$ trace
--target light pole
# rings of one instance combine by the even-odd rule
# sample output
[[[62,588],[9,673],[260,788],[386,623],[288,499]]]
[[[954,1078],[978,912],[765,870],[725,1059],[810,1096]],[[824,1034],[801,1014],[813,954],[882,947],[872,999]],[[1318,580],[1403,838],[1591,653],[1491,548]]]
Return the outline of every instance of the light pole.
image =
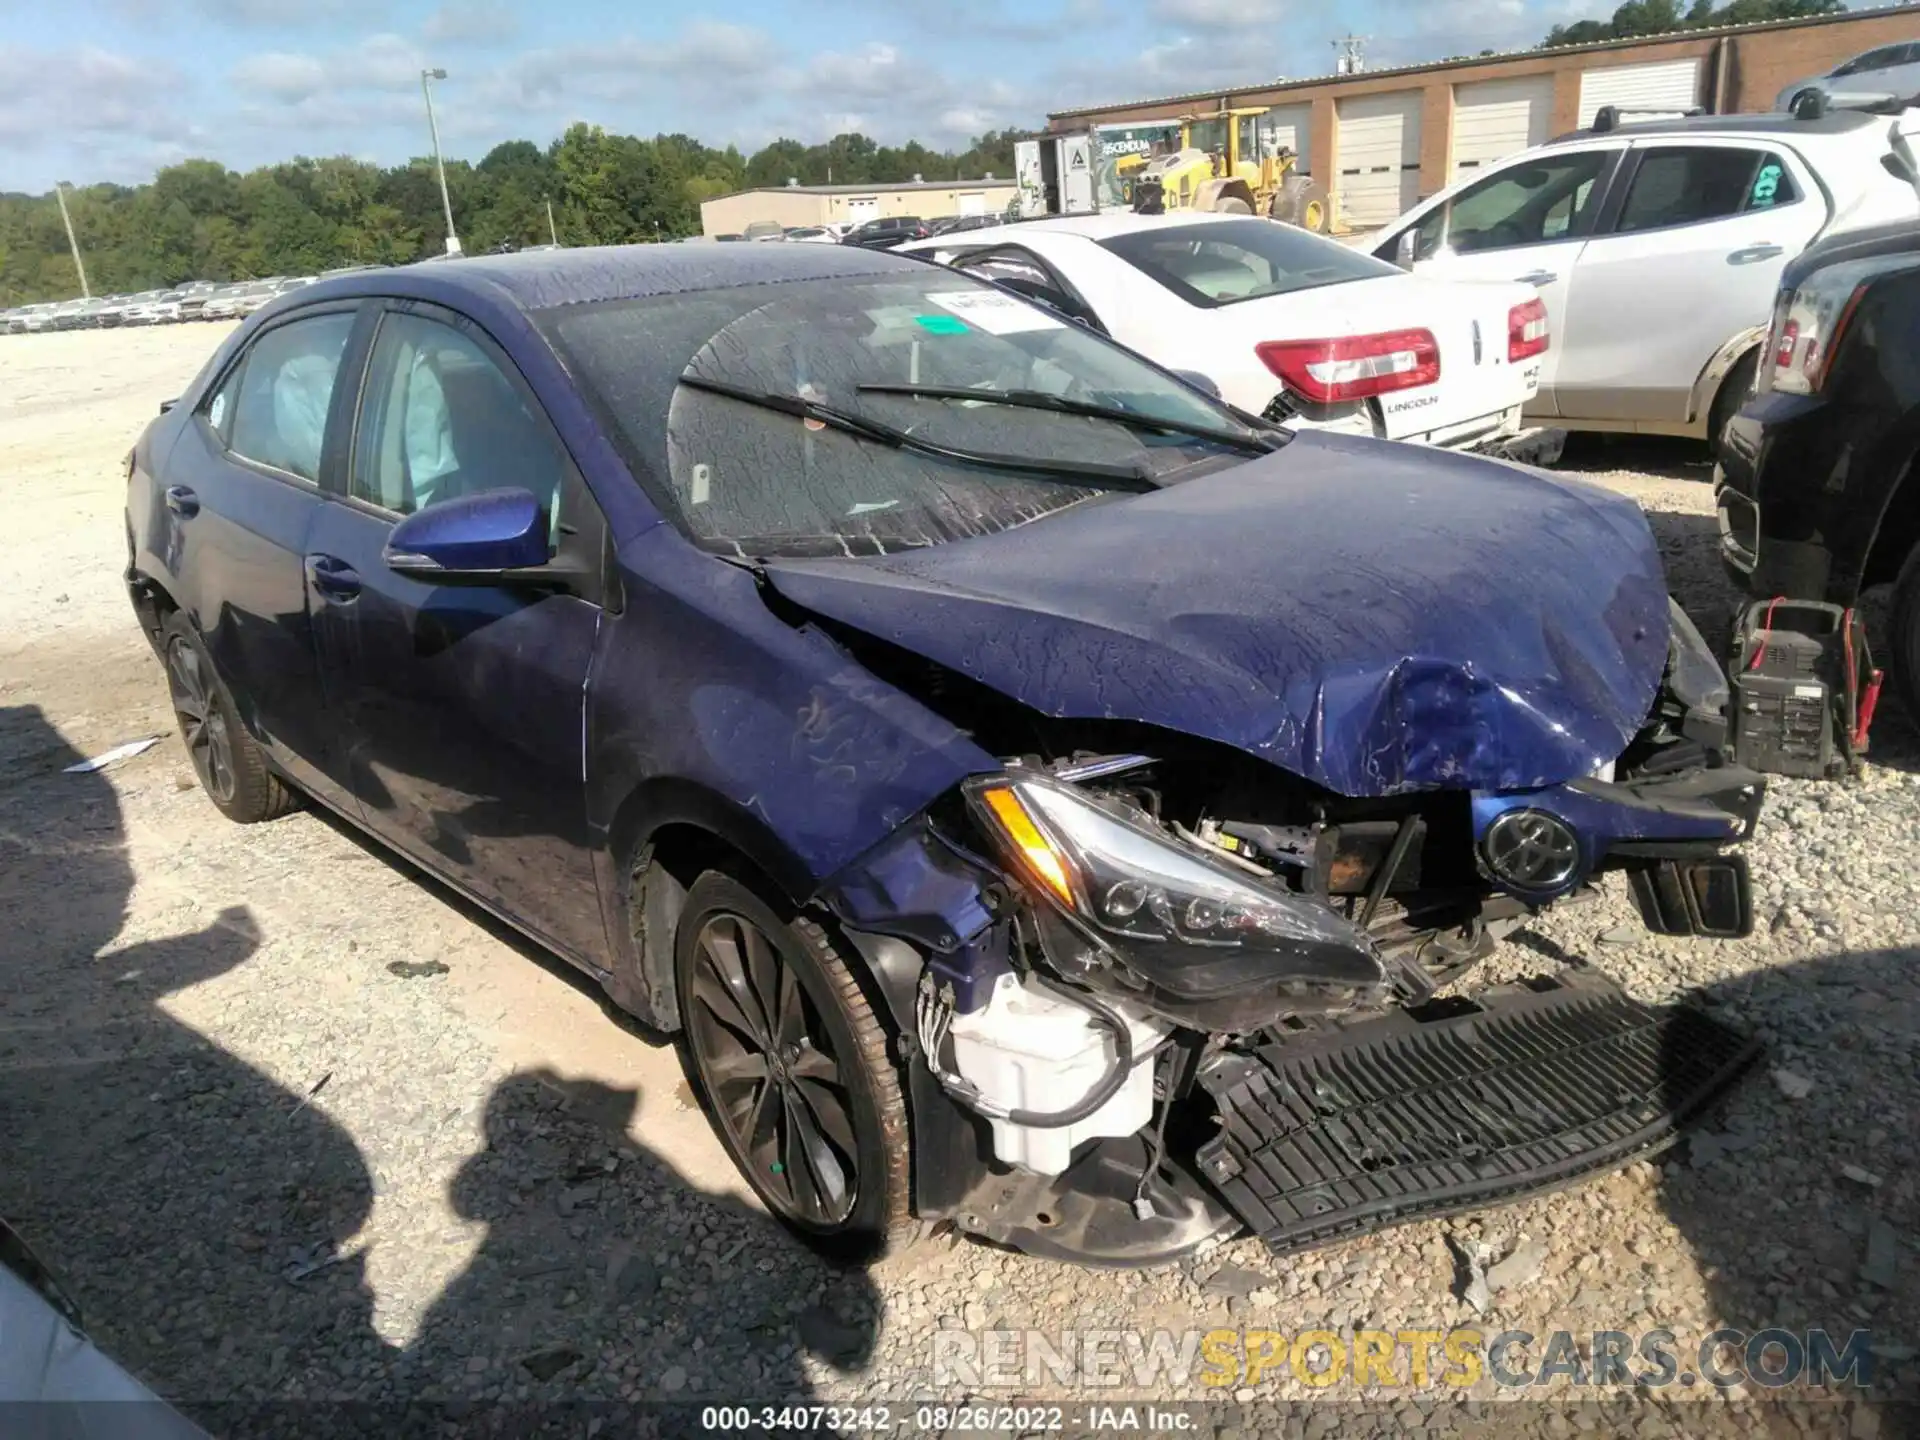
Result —
[[[545,203],[546,215],[549,224],[550,240],[557,248],[558,243],[551,201],[550,197],[543,197]]]
[[[75,233],[64,196],[64,192],[67,182],[56,182],[56,195],[76,269],[83,293],[83,299],[91,299],[90,290]]]
[[[446,225],[445,249],[449,255],[461,254],[461,245],[455,230],[431,91],[431,81],[447,79],[447,73],[443,68],[422,69],[421,79],[432,139],[436,168]]]

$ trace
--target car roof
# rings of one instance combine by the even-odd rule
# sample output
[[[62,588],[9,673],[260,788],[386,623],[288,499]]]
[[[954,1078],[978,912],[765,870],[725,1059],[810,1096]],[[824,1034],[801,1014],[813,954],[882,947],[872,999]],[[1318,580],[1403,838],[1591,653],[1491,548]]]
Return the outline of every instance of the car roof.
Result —
[[[1007,222],[997,226],[963,232],[969,245],[990,244],[1000,239],[1003,231],[1008,243],[1036,234],[1068,235],[1097,241],[1120,235],[1158,228],[1173,228],[1248,220],[1251,216],[1192,211],[1157,215],[1144,215],[1122,210],[1092,214],[1049,217]],[[911,250],[918,252],[939,248],[939,242],[950,237],[938,236],[931,241],[914,242]]]
[[[736,286],[864,276],[916,268],[922,262],[856,247],[752,245],[730,246],[629,245],[475,256],[458,265],[430,267],[433,289],[443,292],[503,292],[522,309],[531,310]],[[394,271],[376,270],[317,282],[301,290],[302,305],[328,298],[391,293],[399,279]]]
[[[1801,119],[1785,113],[1692,116],[1635,122],[1627,115],[1613,130],[1582,129],[1555,137],[1548,145],[1621,137],[1632,139],[1663,135],[1758,136],[1773,138],[1830,137],[1843,136],[1887,122],[1886,116],[1859,110],[1833,110],[1813,119]]]

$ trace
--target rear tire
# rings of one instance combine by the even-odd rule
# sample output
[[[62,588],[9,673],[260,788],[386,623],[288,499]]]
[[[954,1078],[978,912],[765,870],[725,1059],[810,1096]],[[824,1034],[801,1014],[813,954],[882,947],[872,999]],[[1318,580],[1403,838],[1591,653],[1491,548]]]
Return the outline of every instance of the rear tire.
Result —
[[[220,812],[237,823],[248,824],[275,819],[298,807],[298,796],[269,768],[263,751],[248,732],[200,639],[179,611],[173,611],[163,621],[163,654],[176,721],[201,787]]]
[[[1905,709],[1909,725],[1920,729],[1920,546],[1916,546],[1903,565],[1891,601],[1889,623],[1892,681]]]
[[[1744,405],[1752,392],[1757,372],[1759,353],[1756,349],[1741,357],[1723,379],[1710,411],[1707,439],[1710,455],[1716,462],[1723,434],[1728,424]]]
[[[1325,233],[1328,227],[1329,209],[1324,190],[1308,176],[1288,175],[1283,179],[1270,207],[1270,217],[1315,233]]]
[[[675,931],[675,978],[689,1070],[713,1124],[729,1154],[771,1213],[814,1248],[839,1261],[863,1262],[910,1245],[923,1231],[910,1212],[910,1136],[907,1110],[885,1032],[846,958],[823,928],[807,916],[784,916],[734,876],[709,870],[690,887]]]

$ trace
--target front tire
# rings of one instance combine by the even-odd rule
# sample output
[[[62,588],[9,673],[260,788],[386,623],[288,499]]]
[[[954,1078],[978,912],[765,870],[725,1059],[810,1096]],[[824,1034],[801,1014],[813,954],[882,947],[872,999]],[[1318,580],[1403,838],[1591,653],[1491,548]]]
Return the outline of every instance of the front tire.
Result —
[[[807,916],[785,917],[732,875],[710,870],[689,889],[675,936],[675,977],[689,1068],[711,1120],[737,1166],[770,1211],[809,1244],[838,1261],[865,1261],[907,1245],[919,1233],[910,1212],[908,1115],[886,1035],[848,961],[825,930]]]
[[[297,807],[297,795],[269,769],[265,756],[246,728],[201,641],[179,611],[173,611],[163,622],[165,668],[177,724],[201,787],[220,812],[237,823],[256,823],[277,818]]]

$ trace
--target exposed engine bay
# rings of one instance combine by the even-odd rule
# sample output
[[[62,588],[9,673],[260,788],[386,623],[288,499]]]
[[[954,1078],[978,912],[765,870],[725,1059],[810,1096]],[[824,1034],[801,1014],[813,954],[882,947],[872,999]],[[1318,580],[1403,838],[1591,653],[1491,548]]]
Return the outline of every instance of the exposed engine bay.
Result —
[[[1764,789],[1758,776],[1720,763],[1715,705],[1684,700],[1686,646],[1677,641],[1666,688],[1642,736],[1600,776],[1522,794],[1437,790],[1387,797],[1338,797],[1247,756],[1186,737],[1158,735],[1159,750],[1012,754],[898,833],[827,898],[888,987],[913,1071],[919,1212],[1023,1249],[1094,1264],[1152,1263],[1243,1225],[1283,1250],[1322,1244],[1357,1230],[1528,1194],[1657,1149],[1750,1064],[1758,1047],[1695,1012],[1646,1008],[1587,968],[1471,996],[1468,975],[1505,934],[1551,903],[1580,899],[1606,871],[1623,869],[1651,927],[1676,934],[1742,935],[1752,923],[1745,863],[1727,848],[1750,835]]]

